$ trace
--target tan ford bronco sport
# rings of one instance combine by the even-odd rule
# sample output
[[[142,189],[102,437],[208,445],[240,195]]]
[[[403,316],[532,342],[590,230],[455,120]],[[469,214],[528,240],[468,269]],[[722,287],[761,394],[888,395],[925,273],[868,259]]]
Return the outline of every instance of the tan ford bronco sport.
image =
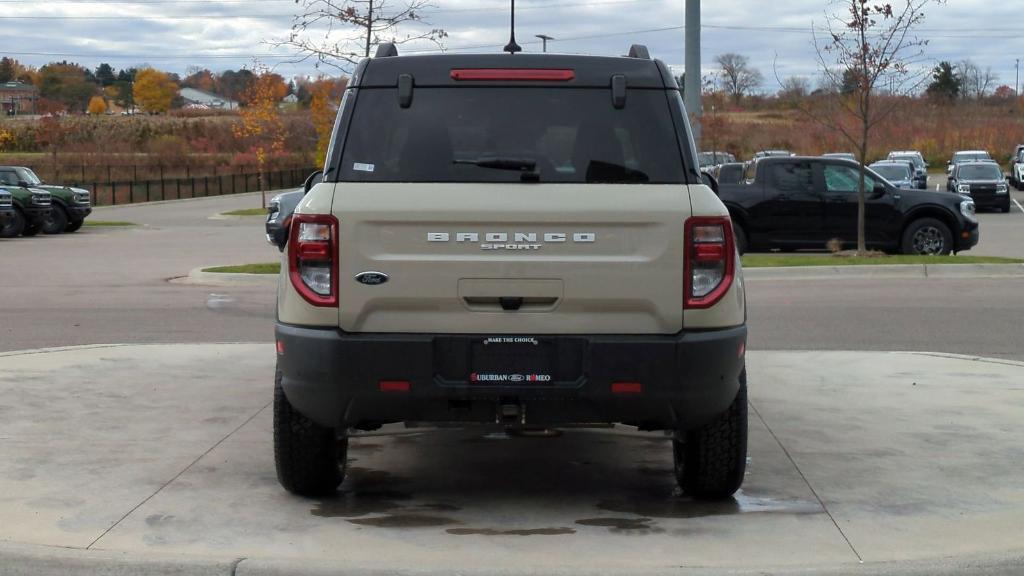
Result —
[[[341,105],[322,181],[309,189],[292,218],[279,284],[274,429],[277,474],[285,489],[304,496],[331,493],[344,478],[348,430],[371,430],[388,423],[486,423],[517,427],[623,424],[672,434],[677,482],[687,494],[700,498],[727,497],[740,487],[745,471],[747,424],[744,285],[727,210],[701,178],[679,89],[668,68],[638,45],[622,58],[534,54],[398,56],[393,46],[386,45],[357,68]]]

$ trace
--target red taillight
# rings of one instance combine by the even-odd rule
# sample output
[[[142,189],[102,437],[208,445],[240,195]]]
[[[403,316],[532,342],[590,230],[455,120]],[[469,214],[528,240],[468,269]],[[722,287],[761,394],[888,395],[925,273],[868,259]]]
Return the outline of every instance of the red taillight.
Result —
[[[297,214],[292,217],[288,245],[289,275],[292,285],[306,301],[315,306],[325,307],[336,306],[338,302],[338,221],[334,216]]]
[[[736,257],[732,227],[728,216],[720,217],[694,217],[687,220],[685,227],[685,307],[690,308],[707,308],[713,306],[727,293],[733,282]]]
[[[451,79],[458,81],[572,81],[575,77],[574,70],[568,69],[451,69]]]
[[[616,382],[611,384],[611,392],[614,394],[637,394],[642,393],[642,384],[638,382]]]
[[[411,388],[411,383],[408,381],[379,381],[379,390],[382,392],[408,392]]]

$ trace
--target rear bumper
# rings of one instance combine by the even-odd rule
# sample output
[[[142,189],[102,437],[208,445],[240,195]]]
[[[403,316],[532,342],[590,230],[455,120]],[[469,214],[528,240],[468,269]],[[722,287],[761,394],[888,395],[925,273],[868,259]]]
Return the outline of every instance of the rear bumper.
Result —
[[[483,335],[380,334],[349,334],[336,329],[318,329],[277,323],[276,336],[279,345],[278,364],[286,397],[295,408],[321,425],[332,427],[367,427],[390,422],[495,422],[502,406],[519,406],[517,421],[531,425],[626,423],[649,429],[690,428],[702,425],[727,409],[737,393],[739,376],[744,367],[746,326],[710,331],[695,331],[666,336],[543,336],[559,350],[574,350],[572,362],[580,362],[581,376],[573,381],[526,385],[521,383],[496,385],[450,379],[451,367],[465,361],[472,345],[487,338]],[[643,386],[640,393],[613,394],[613,382],[637,382]],[[409,392],[381,392],[380,381],[409,381]]]

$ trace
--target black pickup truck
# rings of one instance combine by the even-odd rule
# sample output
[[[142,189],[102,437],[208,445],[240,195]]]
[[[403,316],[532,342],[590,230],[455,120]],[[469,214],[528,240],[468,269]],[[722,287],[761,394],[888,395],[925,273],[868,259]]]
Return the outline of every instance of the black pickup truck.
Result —
[[[761,249],[824,249],[830,240],[838,239],[846,246],[855,246],[857,237],[859,164],[847,160],[817,157],[770,157],[749,165],[744,181],[738,184],[724,184],[719,187],[719,195],[732,216],[738,247],[741,251]],[[979,229],[973,201],[953,193],[898,189],[868,168],[865,185],[866,195],[866,233],[868,248],[907,254],[949,254],[969,249],[978,243]]]

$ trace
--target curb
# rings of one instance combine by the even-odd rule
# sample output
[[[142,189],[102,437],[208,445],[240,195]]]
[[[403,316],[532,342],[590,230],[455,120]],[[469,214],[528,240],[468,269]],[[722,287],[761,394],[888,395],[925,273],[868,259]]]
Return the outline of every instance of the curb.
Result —
[[[743,273],[745,279],[781,280],[786,279],[873,278],[975,278],[1024,277],[1024,264],[904,264],[902,265],[860,265],[838,266],[804,266],[744,268]]]
[[[175,284],[214,286],[277,286],[279,274],[220,273],[203,272],[203,268],[211,268],[219,265],[212,265],[192,269],[186,276],[170,278],[168,282]]]
[[[860,576],[1019,576],[1020,565],[1024,565],[1024,553],[1016,552],[957,558],[857,563],[853,562],[832,565],[748,568],[725,568],[698,566],[676,566],[627,568],[594,566],[532,567],[506,567],[482,566],[470,570],[445,568],[403,568],[368,566],[340,566],[337,561],[257,558],[229,558],[128,552],[9,543],[0,543],[0,574],[8,576],[133,576],[140,574],[162,576],[322,576],[345,574],[352,576],[436,576],[452,574],[469,574],[484,576],[659,576],[669,573],[684,576],[835,576],[853,574]]]

